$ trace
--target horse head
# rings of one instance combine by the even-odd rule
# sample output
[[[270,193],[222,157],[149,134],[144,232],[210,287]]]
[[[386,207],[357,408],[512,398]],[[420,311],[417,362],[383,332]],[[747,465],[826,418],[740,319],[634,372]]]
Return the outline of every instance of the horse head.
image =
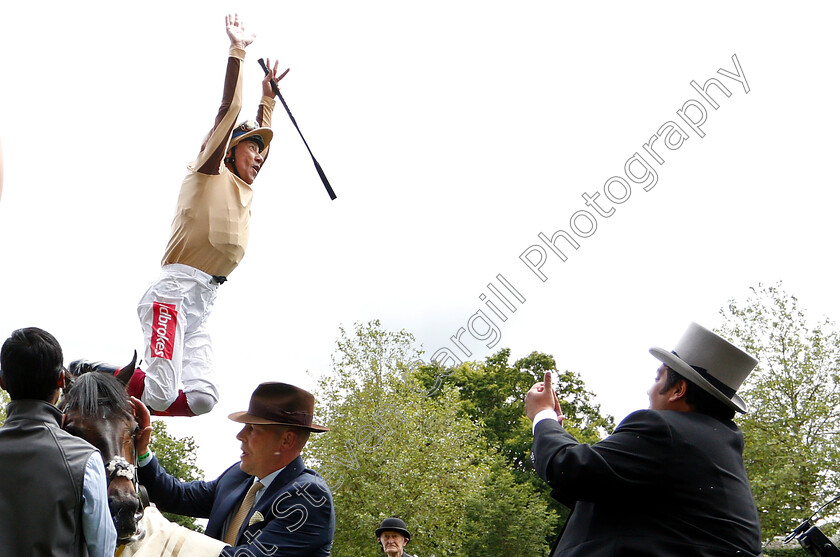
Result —
[[[71,373],[61,404],[65,414],[65,430],[88,441],[100,451],[108,476],[108,496],[110,509],[120,542],[127,543],[142,538],[144,533],[140,524],[143,512],[136,472],[137,455],[135,445],[135,437],[138,427],[125,391],[125,385],[111,373],[95,373],[74,362],[71,366]],[[130,365],[133,372],[134,366],[133,361]]]

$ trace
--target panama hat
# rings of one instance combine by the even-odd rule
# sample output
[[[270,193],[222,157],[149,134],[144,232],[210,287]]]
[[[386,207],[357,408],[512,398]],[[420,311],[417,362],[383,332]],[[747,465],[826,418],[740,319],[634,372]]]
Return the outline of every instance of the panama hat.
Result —
[[[327,427],[313,424],[314,406],[314,397],[311,393],[293,385],[276,382],[261,383],[252,394],[248,410],[233,413],[228,416],[232,421],[248,424],[273,425],[285,425],[298,427],[317,433],[329,431]]]
[[[649,349],[651,354],[687,380],[695,384],[734,410],[742,413],[746,413],[746,403],[735,393],[759,361],[719,336],[696,323],[691,323],[672,352],[655,347]]]

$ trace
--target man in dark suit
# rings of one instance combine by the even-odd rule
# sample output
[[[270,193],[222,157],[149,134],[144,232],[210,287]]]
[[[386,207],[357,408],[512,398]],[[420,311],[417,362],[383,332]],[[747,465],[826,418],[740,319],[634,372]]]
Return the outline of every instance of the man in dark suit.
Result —
[[[650,352],[664,364],[657,371],[655,384],[649,389],[650,409],[630,414],[607,439],[592,445],[580,444],[561,426],[564,419],[556,393],[552,390],[550,372],[526,394],[526,414],[535,423],[532,456],[537,473],[552,487],[552,496],[573,510],[551,556],[712,557],[734,556],[749,557],[761,555],[760,524],[743,463],[743,435],[732,421],[735,411],[746,412],[746,405],[735,392],[758,361],[705,328],[692,323],[673,352],[651,347]]]
[[[323,433],[329,429],[313,423],[314,397],[308,391],[283,383],[263,383],[253,392],[248,411],[231,414],[229,419],[246,424],[236,437],[243,444],[240,460],[215,480],[184,483],[167,474],[147,450],[151,431],[148,412],[143,404],[135,400],[135,410],[142,431],[138,443],[140,483],[147,488],[150,498],[161,510],[189,516],[209,518],[205,534],[230,544],[220,554],[226,556],[303,556],[324,557],[329,555],[334,535],[335,519],[332,495],[324,479],[314,471],[306,468],[300,454],[311,432]]]

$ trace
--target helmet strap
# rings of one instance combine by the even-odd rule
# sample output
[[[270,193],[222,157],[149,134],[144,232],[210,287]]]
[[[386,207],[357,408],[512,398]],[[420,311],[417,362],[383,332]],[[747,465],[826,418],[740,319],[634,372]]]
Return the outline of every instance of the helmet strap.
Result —
[[[235,155],[235,146],[230,149],[230,156],[224,158],[223,162],[230,165],[232,168],[232,173],[241,179],[241,177],[236,166]]]

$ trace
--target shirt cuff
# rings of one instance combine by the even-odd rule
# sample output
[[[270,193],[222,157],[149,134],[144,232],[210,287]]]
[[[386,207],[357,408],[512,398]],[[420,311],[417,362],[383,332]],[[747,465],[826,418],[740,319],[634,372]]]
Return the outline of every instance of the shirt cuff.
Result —
[[[150,449],[146,454],[141,457],[138,457],[138,467],[143,467],[149,464],[151,461],[154,454]]]
[[[108,504],[107,486],[108,480],[101,455],[98,451],[93,451],[88,459],[84,473],[82,504],[82,529],[87,547],[87,554],[93,557],[113,555],[116,548],[117,534]]]
[[[537,413],[533,421],[532,428],[532,435],[535,430],[537,423],[543,420],[548,419],[552,419],[559,422],[558,416],[554,410],[555,409],[546,409]]]

